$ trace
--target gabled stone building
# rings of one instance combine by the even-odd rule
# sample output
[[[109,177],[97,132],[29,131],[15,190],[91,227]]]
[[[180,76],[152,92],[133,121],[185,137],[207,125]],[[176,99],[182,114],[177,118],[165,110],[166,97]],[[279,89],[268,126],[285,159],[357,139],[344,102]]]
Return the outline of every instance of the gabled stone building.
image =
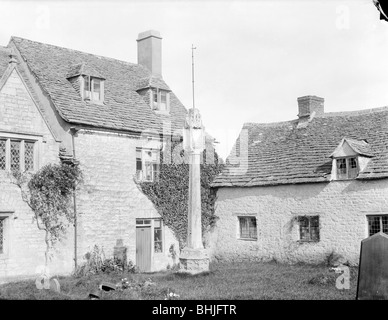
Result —
[[[135,184],[134,178],[151,181],[157,178],[159,150],[171,136],[181,134],[186,114],[185,108],[162,78],[161,36],[157,31],[148,31],[138,34],[138,64],[131,63],[19,38],[13,36],[6,47],[0,47],[0,279],[12,276],[35,274],[37,266],[44,264],[45,236],[32,221],[33,214],[27,204],[22,201],[20,188],[10,181],[9,172],[13,170],[35,172],[47,163],[59,163],[59,150],[65,158],[74,156],[79,161],[85,179],[76,194],[77,227],[75,236],[73,227],[69,229],[67,239],[59,245],[50,265],[50,273],[66,273],[72,271],[76,251],[78,263],[82,263],[84,254],[92,250],[95,244],[103,248],[107,257],[112,256],[115,246],[127,247],[127,257],[144,271],[155,271],[174,264],[169,248],[180,248],[171,230],[163,225],[159,215],[153,205]]]
[[[216,214],[219,218],[214,236],[213,251],[218,258],[229,259],[251,259],[317,263],[323,261],[333,253],[340,255],[351,264],[358,264],[361,240],[379,231],[388,232],[388,107],[350,112],[324,112],[324,99],[314,96],[298,97],[299,113],[296,120],[268,124],[246,123],[243,128],[232,152],[228,159],[225,171],[216,178],[212,186],[217,189]]]

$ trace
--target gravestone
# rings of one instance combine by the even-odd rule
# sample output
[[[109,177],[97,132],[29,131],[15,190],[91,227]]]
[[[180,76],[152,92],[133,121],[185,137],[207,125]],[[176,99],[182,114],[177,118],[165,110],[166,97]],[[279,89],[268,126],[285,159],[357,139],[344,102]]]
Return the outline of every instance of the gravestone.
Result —
[[[114,258],[120,261],[122,265],[122,266],[124,269],[127,265],[127,246],[126,248],[123,244],[123,240],[121,239],[117,239],[116,242],[116,244],[114,248],[114,252],[113,254]]]
[[[373,235],[372,236],[361,241],[360,259],[359,268],[356,300],[384,300],[388,299],[388,235],[381,232]]]

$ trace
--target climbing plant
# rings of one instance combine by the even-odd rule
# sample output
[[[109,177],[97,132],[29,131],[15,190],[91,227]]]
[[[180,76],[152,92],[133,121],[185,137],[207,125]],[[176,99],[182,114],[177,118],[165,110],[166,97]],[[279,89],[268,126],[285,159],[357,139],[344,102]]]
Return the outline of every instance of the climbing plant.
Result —
[[[60,164],[47,164],[35,173],[21,173],[15,171],[11,173],[16,180],[16,184],[21,188],[23,200],[27,203],[34,213],[34,221],[36,222],[38,229],[45,231],[45,241],[46,245],[45,260],[46,266],[50,256],[50,251],[57,242],[61,240],[64,235],[69,224],[74,222],[74,213],[72,205],[72,195],[77,185],[82,179],[82,173],[77,163],[62,163]]]
[[[189,166],[187,157],[179,142],[173,142],[167,145],[167,150],[172,150],[171,155],[163,151],[160,152],[160,157],[159,178],[154,182],[136,181],[141,189],[153,203],[162,218],[165,225],[171,228],[179,242],[180,248],[185,247],[187,236],[187,225],[189,186]],[[213,227],[217,218],[214,212],[214,208],[216,196],[215,190],[211,189],[210,185],[216,176],[221,172],[223,165],[217,154],[210,143],[206,143],[206,150],[202,153],[201,176],[202,230],[203,234]]]

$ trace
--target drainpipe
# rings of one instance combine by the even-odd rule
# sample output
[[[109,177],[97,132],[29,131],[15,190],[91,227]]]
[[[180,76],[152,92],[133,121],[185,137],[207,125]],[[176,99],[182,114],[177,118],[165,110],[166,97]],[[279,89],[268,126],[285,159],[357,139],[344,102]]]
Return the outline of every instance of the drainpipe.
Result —
[[[76,193],[75,184],[73,187],[73,193],[74,213],[74,261],[75,271],[77,268],[77,214],[76,197]],[[72,148],[73,158],[75,161],[75,141],[74,137],[77,132],[77,129],[73,127],[69,129],[72,137]]]

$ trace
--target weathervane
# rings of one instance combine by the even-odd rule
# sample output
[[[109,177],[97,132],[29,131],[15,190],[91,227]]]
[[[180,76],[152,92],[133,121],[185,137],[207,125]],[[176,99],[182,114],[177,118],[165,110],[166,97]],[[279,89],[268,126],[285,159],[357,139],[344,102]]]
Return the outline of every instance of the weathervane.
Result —
[[[193,109],[195,109],[194,91],[194,50],[197,48],[193,46],[193,43],[191,48],[192,52],[192,87],[193,103]]]

